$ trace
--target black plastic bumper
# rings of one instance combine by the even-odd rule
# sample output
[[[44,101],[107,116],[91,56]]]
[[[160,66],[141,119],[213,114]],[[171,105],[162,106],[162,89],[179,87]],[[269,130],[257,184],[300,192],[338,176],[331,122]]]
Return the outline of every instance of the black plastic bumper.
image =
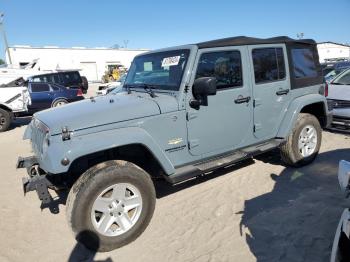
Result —
[[[333,119],[333,115],[330,111],[326,116],[326,126],[324,127],[328,128],[331,127]]]
[[[48,188],[53,185],[48,179],[46,174],[39,174],[39,168],[32,168],[35,164],[36,166],[38,162],[36,157],[32,156],[33,157],[19,157],[16,166],[18,168],[26,168],[28,173],[29,177],[22,177],[22,183],[24,194],[31,191],[36,191],[40,200],[41,200],[44,205],[50,204],[54,200],[48,190]]]

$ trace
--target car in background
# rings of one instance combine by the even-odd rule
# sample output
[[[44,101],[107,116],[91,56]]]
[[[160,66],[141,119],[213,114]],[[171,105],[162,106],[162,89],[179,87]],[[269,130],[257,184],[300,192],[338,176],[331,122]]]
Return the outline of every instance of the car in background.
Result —
[[[61,71],[59,72],[55,72],[46,74],[36,75],[29,77],[28,80],[30,82],[42,82],[55,83],[66,87],[70,89],[81,89],[84,95],[85,93],[86,95],[88,88],[88,82],[85,76],[80,76],[80,75],[79,71]]]
[[[95,93],[98,95],[105,95],[109,93],[117,88],[121,90],[126,78],[126,74],[123,74],[119,79],[118,81],[112,82],[99,86],[98,91]]]
[[[11,123],[18,114],[25,113],[28,111],[28,106],[31,103],[29,93],[26,87],[20,84],[22,82],[14,83],[12,80],[11,83],[13,85],[4,85],[4,84],[0,86],[0,132],[3,132],[9,129]]]
[[[55,83],[37,82],[28,82],[27,85],[29,92],[32,104],[28,105],[28,109],[29,115],[39,111],[50,108],[62,106],[66,104],[84,99],[81,89],[69,89],[61,85]]]
[[[326,87],[327,99],[329,109],[332,110],[333,114],[332,128],[337,129],[346,130],[350,130],[350,68],[345,70],[332,80],[330,83],[326,83]]]
[[[324,64],[322,69],[323,75],[325,79],[325,82],[328,82],[335,78],[338,75],[343,71],[349,68],[350,68],[350,61],[341,61],[339,62]]]

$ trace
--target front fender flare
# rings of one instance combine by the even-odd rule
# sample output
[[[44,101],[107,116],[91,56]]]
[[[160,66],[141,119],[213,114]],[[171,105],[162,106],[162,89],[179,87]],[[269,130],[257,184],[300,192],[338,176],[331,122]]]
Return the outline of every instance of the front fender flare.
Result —
[[[60,173],[67,172],[72,162],[81,157],[90,154],[122,146],[133,144],[139,144],[148,149],[159,162],[165,173],[170,174],[175,172],[174,166],[155,140],[151,137],[147,131],[138,127],[129,127],[125,128],[122,128],[110,130],[78,136],[72,135],[71,140],[56,142],[52,144],[53,147],[57,147],[57,150],[48,150],[44,160],[39,162],[43,169],[51,173]],[[61,159],[66,158],[70,159],[70,164],[66,166],[61,165]],[[63,142],[65,149],[60,152],[58,151],[61,147]]]

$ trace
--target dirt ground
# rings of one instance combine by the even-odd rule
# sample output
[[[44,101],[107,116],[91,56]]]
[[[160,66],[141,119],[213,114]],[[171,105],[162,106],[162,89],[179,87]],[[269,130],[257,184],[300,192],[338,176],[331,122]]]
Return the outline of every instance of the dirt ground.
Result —
[[[16,157],[31,155],[29,143],[21,139],[29,119],[25,118],[17,120],[11,131],[0,134],[0,167],[1,172],[0,193],[0,210],[3,215],[0,221],[0,261],[113,261],[117,262],[130,261],[204,261],[240,261],[244,262],[257,261],[329,261],[331,246],[337,224],[343,209],[350,206],[349,200],[345,200],[339,189],[336,175],[338,162],[342,159],[350,160],[350,135],[323,132],[323,140],[320,154],[313,164],[299,169],[288,168],[284,167],[274,152],[246,162],[239,166],[220,170],[202,178],[190,181],[174,187],[161,183],[157,184],[157,205],[152,221],[144,233],[134,242],[120,249],[107,253],[94,253],[77,244],[66,222],[64,205],[59,205],[59,214],[53,214],[47,209],[40,210],[40,204],[36,194],[32,192],[23,197],[21,177],[25,176],[25,170],[15,170]]]

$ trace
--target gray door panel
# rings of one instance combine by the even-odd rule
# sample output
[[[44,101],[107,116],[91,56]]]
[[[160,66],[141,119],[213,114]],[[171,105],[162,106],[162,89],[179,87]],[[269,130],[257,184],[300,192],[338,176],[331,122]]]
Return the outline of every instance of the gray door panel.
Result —
[[[253,88],[254,106],[254,136],[259,140],[265,140],[275,137],[281,122],[291,99],[290,88],[290,80],[287,55],[285,46],[281,43],[276,45],[266,45],[248,46],[250,60],[252,71],[251,78]],[[279,57],[276,61],[279,72],[275,70],[271,70],[267,72],[262,69],[265,67],[269,67],[269,63],[263,62],[266,57],[262,53],[263,49],[267,49],[270,51],[275,48],[279,49],[275,53],[277,58],[277,52]],[[284,69],[282,68],[282,64],[277,61],[282,62],[280,57],[283,57],[284,63]]]
[[[201,63],[201,68],[210,67],[206,63],[205,57],[210,57],[213,52],[222,54],[222,52],[236,52],[235,55],[240,54],[241,58],[241,63],[242,77],[238,77],[237,66],[232,66],[234,63],[229,59],[230,63],[226,62],[224,57],[219,57],[218,59],[211,57],[210,62],[215,61],[215,65],[210,65],[215,67],[215,71],[219,76],[223,71],[227,75],[233,76],[230,81],[237,86],[218,89],[216,95],[208,97],[208,106],[201,106],[199,110],[188,107],[188,120],[187,124],[188,130],[188,138],[191,155],[197,155],[210,154],[210,152],[229,151],[241,146],[252,133],[252,95],[250,78],[248,69],[249,65],[246,47],[231,47],[228,48],[200,49],[198,53],[195,64]],[[222,86],[231,85],[226,82],[227,78],[222,78],[218,76],[218,84]],[[250,99],[247,103],[239,99],[250,97]],[[197,70],[194,70],[192,82],[196,76]],[[197,71],[204,73],[206,69]],[[197,73],[202,76],[209,76],[203,74]],[[233,68],[227,68],[228,65]],[[198,69],[198,66],[194,68]]]

